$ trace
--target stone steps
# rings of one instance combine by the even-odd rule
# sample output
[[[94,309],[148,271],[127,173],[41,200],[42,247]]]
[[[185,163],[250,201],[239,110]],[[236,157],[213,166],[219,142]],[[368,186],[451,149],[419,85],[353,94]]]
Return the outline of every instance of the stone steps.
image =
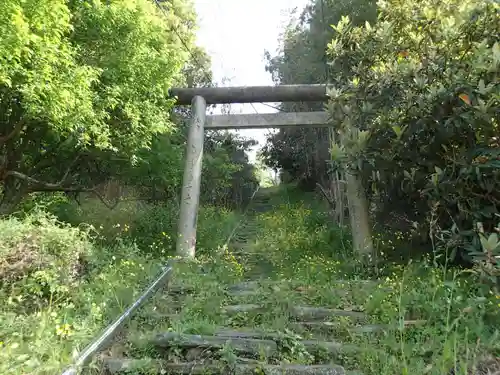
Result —
[[[182,320],[185,301],[199,298],[210,299],[205,290],[206,284],[201,291],[196,285],[168,285],[168,297],[159,297],[167,308],[160,312],[147,312],[148,324],[141,325],[140,341],[131,340],[132,349],[101,357],[102,368],[109,374],[187,374],[285,375],[362,375],[348,370],[334,362],[345,356],[355,356],[362,349],[348,343],[338,342],[335,334],[324,336],[335,323],[327,321],[341,317],[355,324],[366,323],[367,317],[364,312],[313,306],[307,306],[310,300],[301,296],[318,292],[315,288],[303,287],[292,280],[276,281],[262,279],[242,282],[228,286],[211,285],[209,289],[215,290],[221,304],[232,303],[220,308],[222,320],[216,324],[229,325],[234,316],[242,313],[249,314],[269,313],[273,302],[286,321],[285,325],[297,332],[319,331],[315,338],[310,333],[303,338],[285,329],[286,334],[279,332],[266,332],[262,330],[221,327],[206,335],[198,335],[181,332],[161,332],[158,327],[163,323],[168,322],[162,327],[166,331],[176,325],[168,320]],[[245,251],[247,245],[257,234],[256,226],[251,219],[243,222],[231,242],[230,250],[237,250],[246,257],[253,256]],[[370,280],[338,280],[331,283],[332,296],[344,290],[349,293],[344,284],[359,284],[360,288],[377,287],[378,282]],[[290,345],[308,353],[307,361],[300,364],[287,364],[290,354]],[[248,212],[268,211],[272,206],[268,198],[257,195]],[[272,293],[285,291],[298,294],[304,306],[281,301]],[[373,325],[360,325],[369,333],[378,331]],[[218,312],[219,304],[214,304],[214,309]],[[150,328],[152,335],[143,331]],[[322,289],[321,294],[330,293]],[[255,298],[261,295],[265,298]]]
[[[332,322],[305,321],[301,322],[297,322],[291,323],[291,326],[300,332],[306,331],[319,331],[323,332],[328,331],[334,331],[337,329],[341,328],[339,324]],[[344,328],[348,331],[352,333],[368,333],[383,332],[400,329],[398,325],[374,324],[367,324],[363,325]],[[422,326],[428,321],[424,320],[408,320],[403,322],[403,327]]]
[[[223,335],[191,335],[172,332],[161,333],[154,336],[150,342],[154,346],[162,348],[171,348],[173,347],[187,349],[191,349],[195,348],[204,349],[219,350],[225,347],[229,347],[236,353],[240,355],[248,355],[272,357],[278,354],[280,342],[286,338],[284,336],[274,335],[268,335],[267,338],[248,338],[248,333],[232,331],[231,336]],[[337,342],[311,339],[313,340],[297,340],[296,344],[300,345],[312,354],[319,352],[333,353],[344,352],[355,352],[358,348],[348,345],[343,345]],[[246,335],[247,337],[240,337]]]
[[[347,310],[305,306],[289,306],[288,311],[290,319],[303,319],[320,320],[335,317],[346,317],[354,319],[366,319],[365,313],[358,311],[351,311]],[[223,314],[232,315],[242,313],[256,313],[266,311],[266,306],[257,304],[241,304],[239,305],[229,305],[222,308]]]
[[[305,287],[298,284],[294,285],[293,281],[281,280],[271,280],[263,279],[261,280],[244,281],[227,287],[220,287],[225,290],[226,290],[229,295],[238,296],[248,296],[262,293],[263,290],[268,290],[274,292],[281,290],[287,290],[299,293],[313,293],[317,291],[310,287]],[[379,283],[378,281],[370,280],[335,280],[331,282],[332,286],[331,290],[325,291],[334,295],[344,295],[348,293],[344,289],[346,284],[351,286],[359,284],[360,288],[377,287]],[[168,288],[168,292],[174,294],[189,294],[193,293],[197,290],[194,286],[186,285],[173,285]],[[390,290],[384,287],[382,290]]]
[[[142,360],[123,358],[103,358],[103,367],[111,374],[129,374],[139,370],[145,374],[178,374],[193,375],[220,374],[253,375],[261,373],[268,375],[349,375],[342,366],[334,365],[273,365],[256,363],[250,364],[237,363],[230,365],[220,361],[219,362],[213,361],[202,363],[196,361],[180,363],[172,363],[162,360]]]
[[[248,329],[235,330],[222,327],[209,335],[196,335],[173,332],[163,332],[145,336],[140,345],[149,348],[154,348],[160,357],[142,359],[123,357],[104,357],[101,364],[107,373],[114,374],[128,373],[143,374],[225,374],[229,373],[246,375],[259,373],[272,374],[281,374],[342,375],[348,374],[343,367],[329,362],[340,355],[355,355],[360,349],[355,346],[334,341],[314,338],[306,340],[293,338],[293,346],[297,345],[310,354],[315,365],[281,364],[282,352],[289,343],[290,336],[277,332],[268,332]],[[291,317],[314,319],[320,320],[333,316],[350,316],[354,318],[365,317],[363,313],[308,306],[290,306],[289,312]],[[266,307],[258,305],[234,305],[225,307],[225,312],[258,311]],[[221,353],[229,350],[234,356],[230,366]],[[165,320],[165,316],[157,314],[158,321]]]
[[[188,335],[171,332],[166,332],[155,335],[150,342],[157,347],[164,348],[170,348],[175,347],[179,348],[192,349],[194,348],[220,350],[228,344],[234,352],[244,355],[255,355],[264,354],[266,357],[275,355],[278,351],[278,347],[275,341],[263,339],[239,338],[229,338],[220,336]]]
[[[314,288],[301,286],[300,284],[294,284],[294,282],[290,280],[264,280],[256,280],[246,281],[227,287],[227,290],[232,293],[245,291],[250,292],[257,292],[263,288],[276,288],[274,287],[292,288],[298,292],[315,292]],[[332,293],[342,288],[345,288],[346,285],[355,286],[359,285],[360,288],[369,288],[367,287],[376,288],[381,282],[374,280],[334,280],[331,282],[332,288],[331,287]]]

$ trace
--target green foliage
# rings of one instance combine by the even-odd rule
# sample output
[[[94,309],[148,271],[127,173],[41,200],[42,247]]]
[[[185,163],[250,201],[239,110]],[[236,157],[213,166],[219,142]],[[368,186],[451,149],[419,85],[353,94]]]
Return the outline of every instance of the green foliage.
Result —
[[[80,64],[94,67],[101,71],[99,84],[95,89],[94,105],[97,110],[105,112],[109,120],[99,126],[100,132],[109,139],[109,147],[132,153],[140,147],[147,146],[152,142],[150,135],[167,130],[172,125],[166,115],[171,107],[172,100],[168,98],[168,90],[187,57],[187,52],[183,52],[177,37],[169,30],[174,21],[160,15],[153,2],[141,0],[128,0],[124,1],[112,1],[106,4],[99,2],[74,2],[71,6],[71,10],[74,15],[72,41],[79,49],[78,60]]]
[[[254,142],[229,134],[216,132],[205,136],[200,199],[202,203],[221,205],[228,207],[241,207],[249,198],[257,186],[257,181],[254,168],[249,162],[245,153]],[[150,149],[143,149],[139,152],[137,163],[133,166],[120,171],[120,181],[137,189],[139,196],[151,202],[159,203],[177,199],[181,189],[185,163],[186,134],[189,121],[183,116],[178,116],[175,121],[180,125],[172,134],[155,137]]]
[[[157,204],[144,207],[138,214],[128,216],[128,221],[130,228],[129,235],[129,239],[135,242],[145,253],[149,253],[156,257],[161,256],[172,255],[175,248],[175,242],[176,238],[171,235],[177,231],[178,207],[171,205],[161,205]]]
[[[450,253],[465,249],[482,252],[476,232],[476,222],[482,222],[485,233],[492,233],[497,224],[499,183],[497,165],[498,143],[496,137],[499,124],[498,114],[500,89],[498,72],[500,67],[499,46],[497,39],[500,28],[498,3],[448,0],[437,5],[433,2],[389,1],[380,4],[378,24],[356,27],[346,17],[335,26],[337,35],[330,45],[330,57],[334,63],[344,65],[344,75],[335,77],[329,109],[338,130],[344,132],[350,128],[365,133],[365,145],[352,154],[353,146],[347,143],[343,146],[351,151],[349,162],[363,172],[365,184],[380,219],[391,215],[404,217],[406,221],[416,223],[418,233],[425,235],[429,233],[437,240],[436,245]],[[496,264],[493,252],[486,263]]]
[[[267,166],[262,159],[263,158],[258,158],[256,161],[255,165],[256,171],[256,175],[259,181],[261,187],[268,188],[278,184],[278,182],[274,176],[273,175],[273,171],[268,167]]]
[[[292,18],[284,33],[279,54],[275,56],[267,55],[268,61],[267,69],[272,75],[276,84],[323,84],[333,77],[343,74],[343,66],[326,60],[326,46],[333,37],[335,31],[329,26],[337,24],[343,15],[350,15],[353,24],[362,24],[366,21],[376,21],[376,1],[370,0],[341,1],[335,0],[310,0],[308,5],[297,20]],[[285,170],[291,181],[301,181],[305,188],[312,189],[318,181],[322,186],[327,186],[329,166],[329,135],[327,129],[296,128],[280,129],[280,130],[269,137],[263,151],[264,160],[269,167]],[[281,108],[286,111],[321,111],[324,103],[284,103]]]
[[[371,272],[353,263],[349,242],[345,241],[338,229],[325,226],[319,207],[310,197],[297,194],[297,189],[276,189],[270,200],[275,206],[273,212],[263,212],[248,220],[235,234],[248,238],[243,252],[235,245],[199,258],[196,263],[188,265],[180,271],[182,284],[194,288],[196,298],[182,298],[182,313],[163,325],[163,329],[194,334],[211,334],[222,326],[280,335],[279,354],[273,360],[296,364],[313,363],[320,358],[341,364],[348,369],[370,375],[417,374],[471,373],[473,364],[480,364],[490,354],[498,356],[498,324],[500,317],[500,296],[481,286],[478,279],[458,270],[435,267],[430,258],[404,265],[397,265],[387,260],[378,280],[370,280]],[[343,317],[331,317],[318,331],[297,328],[297,323],[288,317],[288,307],[305,305],[366,312],[370,318],[362,322]],[[341,342],[348,346],[360,347],[359,353],[316,354],[304,348],[300,341],[313,339],[311,335],[320,340]],[[259,276],[259,286],[253,292],[239,296],[230,295],[222,288],[255,275]],[[229,316],[221,313],[220,305],[257,304],[264,307],[256,313],[241,313]],[[384,323],[388,327],[380,332],[359,331],[360,323],[371,327]],[[150,334],[162,328],[155,325],[145,332]],[[387,255],[391,247],[384,243],[380,247]],[[200,270],[210,269],[209,273],[201,275]],[[134,347],[141,351],[141,344],[137,342]],[[413,320],[414,324],[404,325],[405,321]]]
[[[205,150],[207,150],[207,155],[204,160],[202,185],[201,190],[203,193],[201,197],[203,202],[213,205],[220,204],[230,208],[241,207],[245,205],[256,189],[259,184],[255,167],[249,163],[247,153],[256,143],[256,141],[227,132],[225,133],[215,133],[209,136],[205,144]]]
[[[392,266],[391,272],[368,297],[365,307],[380,322],[398,322],[399,328],[377,340],[382,350],[378,353],[368,351],[360,359],[361,366],[366,367],[369,373],[390,373],[394,371],[437,374],[446,373],[453,369],[460,374],[470,373],[472,367],[484,360],[488,353],[496,353],[498,349],[494,325],[499,318],[499,297],[489,293],[485,295],[475,278],[465,278],[457,270],[436,269],[430,260],[426,259],[420,263],[404,266]],[[426,319],[425,326],[402,329],[401,325],[404,319]],[[363,344],[368,348],[375,343],[366,337],[357,337],[356,341]]]
[[[0,371],[4,374],[49,374],[62,373],[63,368],[70,363],[75,352],[87,344],[112,320],[137,298],[139,293],[159,271],[161,264],[137,254],[135,248],[122,246],[111,248],[97,248],[89,271],[84,279],[79,279],[78,283],[66,284],[71,291],[64,300],[54,298],[44,307],[32,308],[31,295],[22,296],[17,289],[1,300],[6,301],[0,309]]]
[[[140,150],[150,147],[154,134],[170,132],[173,125],[168,115],[173,103],[168,97],[168,90],[175,81],[187,59],[187,54],[178,38],[170,29],[179,19],[174,6],[169,10],[168,17],[161,14],[153,2],[145,0],[113,1],[109,2],[51,1],[40,2],[9,0],[2,7],[0,30],[2,36],[0,62],[0,86],[1,126],[0,149],[3,212],[8,212],[27,194],[34,191],[81,190],[92,188],[109,177],[109,173],[134,163]],[[184,37],[193,36],[190,30]]]
[[[99,71],[89,66],[79,65],[76,60],[75,52],[66,36],[71,31],[71,15],[65,1],[51,1],[33,2],[7,1],[2,4],[3,11],[0,25],[2,37],[1,45],[1,81],[2,103],[4,115],[3,122],[4,136],[16,129],[18,134],[24,126],[17,129],[17,124],[31,120],[50,123],[51,126],[64,134],[74,132],[84,123],[95,124],[99,119],[99,115],[93,112],[91,86],[98,78]]]
[[[1,236],[0,243],[0,282],[3,299],[8,304],[16,304],[22,301],[34,308],[44,304],[61,303],[70,299],[73,288],[78,286],[85,267],[85,262],[93,253],[93,247],[89,240],[87,233],[57,221],[54,217],[40,212],[35,212],[22,220],[13,218],[0,221]]]
[[[162,135],[154,138],[150,149],[142,149],[139,155],[137,164],[123,173],[122,181],[127,184],[138,188],[141,196],[147,197],[153,201],[164,201],[176,196],[180,190],[183,174],[185,146],[185,139],[178,129],[172,135]]]
[[[163,202],[176,199],[180,190],[184,166],[184,155],[190,111],[174,107],[167,90],[173,85],[190,86],[211,85],[210,59],[204,50],[194,46],[194,23],[196,18],[192,5],[184,1],[158,5],[148,0],[109,1],[62,1],[35,3],[10,0],[5,5],[0,24],[2,36],[0,62],[0,130],[1,192],[0,213],[12,213],[23,199],[33,200],[33,192],[64,191],[78,196],[79,192],[95,192],[100,185],[112,180],[135,190],[136,195],[152,202]],[[244,204],[256,183],[254,172],[244,154],[251,142],[217,132],[206,137],[202,202],[230,205],[232,201],[239,205]]]
[[[333,258],[337,256],[350,254],[350,242],[349,235],[337,227],[331,225],[331,220],[324,207],[315,200],[313,195],[304,195],[295,186],[281,185],[279,187],[265,189],[266,193],[259,191],[258,196],[269,195],[269,204],[274,210],[258,214],[253,221],[252,226],[258,234],[255,243],[248,241],[248,251],[251,255],[251,263],[245,265],[246,272],[258,274],[266,271],[270,267],[291,273],[278,273],[271,277],[282,278],[299,278],[304,274],[312,273],[312,264],[325,265]],[[305,257],[308,261],[308,268],[303,268],[302,261]],[[288,265],[296,265],[288,270]],[[317,282],[326,282],[319,278]]]
[[[162,203],[148,203],[141,200],[132,200],[121,202],[115,207],[111,209],[102,204],[100,200],[93,198],[88,198],[80,201],[80,205],[65,198],[66,200],[45,205],[44,208],[49,209],[62,220],[81,228],[88,228],[89,234],[94,242],[103,247],[113,247],[125,244],[137,247],[138,254],[159,259],[164,259],[175,254],[176,237],[179,209],[177,202],[173,201]],[[203,254],[211,252],[224,244],[239,219],[239,214],[222,207],[205,205],[200,207],[198,216],[197,247],[197,254]]]
[[[168,255],[173,255],[175,251],[176,239],[175,234],[177,230],[178,220],[178,207],[171,205],[146,205],[140,211],[133,216],[129,214],[127,223],[120,224],[118,236],[123,239],[136,243],[145,254],[149,254],[157,258],[165,257]],[[213,251],[224,244],[225,239],[228,238],[237,221],[238,215],[223,208],[217,208],[208,206],[200,207],[198,218],[197,245],[197,254],[209,253]]]
[[[284,187],[265,190],[260,197],[276,208],[273,213],[262,212],[239,223],[241,216],[206,206],[200,214],[198,244],[200,255],[195,262],[178,266],[174,284],[192,287],[196,294],[177,301],[167,294],[160,294],[136,315],[127,327],[127,348],[119,336],[113,349],[141,354],[146,352],[142,338],[155,332],[172,330],[196,334],[209,334],[222,326],[244,327],[281,333],[278,360],[293,363],[311,363],[323,356],[350,369],[357,369],[368,375],[376,374],[415,373],[442,374],[454,367],[469,366],[487,353],[498,351],[498,328],[500,296],[479,285],[476,278],[466,277],[456,270],[436,269],[429,260],[403,266],[395,266],[388,261],[378,282],[361,284],[359,278],[370,276],[352,263],[350,243],[339,229],[328,225],[326,210],[309,195],[300,194],[297,188]],[[73,352],[83,347],[129,304],[159,271],[165,260],[165,255],[127,245],[129,231],[123,227],[131,217],[147,211],[148,206],[138,202],[103,212],[103,206],[84,201],[80,213],[93,221],[97,232],[101,223],[121,231],[110,233],[115,245],[100,246],[99,242],[91,242],[87,231],[66,226],[44,214],[34,214],[23,219],[0,220],[1,267],[5,266],[5,253],[18,255],[19,246],[35,243],[40,254],[49,262],[42,268],[53,276],[48,286],[54,290],[34,305],[32,296],[20,287],[33,287],[38,281],[22,273],[25,278],[1,287],[1,299],[7,302],[0,307],[0,372],[6,374],[26,374],[41,375],[59,373],[71,359]],[[326,322],[320,334],[321,339],[339,341],[363,348],[358,355],[311,353],[300,343],[311,333],[299,331],[287,315],[288,307],[303,305],[366,311],[370,316],[368,324],[388,323],[391,328],[379,334],[354,333],[358,322],[340,318]],[[229,296],[223,287],[248,278],[257,271],[264,280],[255,293],[244,297],[245,303],[262,304],[266,308],[258,314],[239,314],[229,317],[221,312],[221,306],[242,302],[239,297]],[[171,210],[157,206],[142,227],[143,232],[157,220],[168,220]],[[76,249],[88,257],[84,275],[68,272],[75,263]],[[243,253],[232,244],[223,245],[235,227],[235,235],[247,239]],[[401,329],[403,319],[427,319],[426,325]],[[229,361],[235,356],[228,347],[220,354]],[[158,311],[173,316],[167,321],[158,321]],[[178,302],[182,304],[182,314],[173,314]],[[38,263],[30,262],[25,270],[34,270]],[[266,281],[265,277],[280,280],[279,284]],[[163,242],[164,234],[158,233],[157,243]],[[27,242],[26,235],[38,241]]]
[[[197,235],[197,250],[202,254],[210,254],[216,249],[225,245],[225,242],[229,239],[232,232],[240,220],[245,220],[236,212],[225,209],[212,206],[205,206],[200,210]]]
[[[71,218],[78,228],[69,226],[56,220],[52,216],[36,211],[22,219],[0,219],[0,297],[4,302],[0,308],[0,373],[5,374],[58,374],[72,359],[72,355],[86,345],[113,319],[132,303],[158,273],[168,257],[162,250],[171,249],[175,235],[168,226],[175,222],[175,209],[163,206],[149,206],[139,202],[122,203],[112,211],[96,201],[82,201],[82,206],[77,209],[78,216]],[[202,254],[212,253],[226,241],[237,220],[237,214],[210,208],[201,210],[199,224],[198,248]],[[227,261],[221,258],[218,264],[222,275],[226,277],[234,270]],[[131,240],[154,243],[153,248],[138,247],[131,244]],[[223,272],[225,263],[227,271]]]

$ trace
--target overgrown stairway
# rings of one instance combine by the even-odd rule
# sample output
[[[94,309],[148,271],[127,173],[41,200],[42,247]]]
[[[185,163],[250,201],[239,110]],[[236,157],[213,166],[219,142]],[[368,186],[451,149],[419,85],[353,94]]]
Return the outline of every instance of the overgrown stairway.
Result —
[[[135,343],[136,349],[127,352],[130,357],[118,357],[116,352],[102,358],[106,373],[161,374],[171,373],[180,374],[224,374],[228,373],[243,374],[302,374],[339,375],[347,373],[343,367],[334,363],[340,354],[355,355],[357,348],[334,341],[320,334],[311,336],[305,333],[316,324],[328,327],[338,318],[361,322],[366,318],[362,312],[320,307],[290,305],[283,301],[274,300],[272,296],[278,289],[290,287],[279,283],[250,281],[228,286],[224,291],[231,303],[220,307],[219,313],[224,316],[227,324],[216,329],[210,334],[202,335],[171,331],[151,333],[142,343]],[[277,314],[290,325],[290,330],[267,330],[255,328],[268,313]],[[197,291],[186,288],[172,288],[170,294],[189,296]],[[303,357],[304,364],[287,364],[287,359],[293,357]],[[240,327],[245,322],[252,322],[252,327]],[[135,353],[149,358],[133,359]],[[157,316],[159,321],[168,317]],[[304,337],[297,336],[301,332]]]
[[[370,323],[364,312],[356,310],[356,301],[349,300],[354,289],[368,293],[377,287],[377,283],[372,281],[346,282],[339,280],[320,290],[303,286],[291,280],[271,280],[258,273],[247,274],[244,281],[233,283],[225,281],[223,274],[214,276],[209,272],[190,285],[180,284],[170,286],[168,294],[157,296],[153,303],[155,311],[146,311],[133,321],[129,335],[125,337],[107,353],[103,353],[99,370],[109,374],[278,374],[293,375],[297,374],[332,375],[357,374],[354,358],[363,348],[352,344],[348,338],[353,335],[376,335],[388,327]],[[251,214],[234,237],[232,246],[244,257],[245,245],[255,237],[255,226]],[[255,213],[270,209],[270,202],[265,195],[257,195],[251,211]]]

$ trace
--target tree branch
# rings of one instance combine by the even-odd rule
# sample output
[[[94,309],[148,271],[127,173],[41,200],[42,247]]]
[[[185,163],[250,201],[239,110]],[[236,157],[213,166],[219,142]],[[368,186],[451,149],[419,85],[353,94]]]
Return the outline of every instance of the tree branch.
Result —
[[[323,186],[321,184],[317,183],[316,184],[319,188],[322,193],[330,205],[332,209],[336,207],[336,205],[331,198],[327,193]]]
[[[35,186],[27,188],[27,192],[66,192],[85,193],[89,193],[95,195],[106,207],[110,209],[114,209],[118,204],[125,200],[118,200],[112,204],[107,201],[95,188],[87,188],[79,186],[63,186],[61,182],[59,183],[50,183],[41,181],[28,176],[22,173],[15,171],[9,171],[5,173],[4,177],[10,176],[24,181]]]
[[[7,142],[17,135],[23,130],[25,123],[23,120],[19,120],[21,121],[18,121],[13,130],[8,134],[0,137],[0,147],[4,146]]]

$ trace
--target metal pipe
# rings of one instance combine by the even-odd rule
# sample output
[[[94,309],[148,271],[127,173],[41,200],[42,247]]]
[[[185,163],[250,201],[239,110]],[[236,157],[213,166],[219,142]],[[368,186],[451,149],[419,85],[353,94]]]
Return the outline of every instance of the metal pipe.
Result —
[[[176,249],[177,254],[180,258],[187,259],[192,259],[195,257],[196,235],[198,210],[202,167],[204,136],[204,132],[206,117],[206,110],[207,104],[204,98],[200,96],[195,96],[192,100],[192,119],[189,130],[186,150],[182,192],[181,196],[180,211]]]
[[[176,105],[189,105],[195,96],[201,96],[205,98],[207,104],[247,103],[272,102],[328,102],[327,85],[315,84],[304,84],[302,85],[253,86],[227,87],[176,88],[173,88],[169,90],[170,97],[177,97]]]
[[[78,356],[71,367],[65,370],[62,375],[77,375],[81,368],[87,364],[95,354],[103,350],[110,344],[111,340],[119,330],[119,329],[123,327],[129,317],[139,308],[162,286],[169,280],[173,271],[173,267],[171,263],[168,263],[163,269],[161,274],[125,312],[110,325],[105,329],[103,333],[83,350]]]

